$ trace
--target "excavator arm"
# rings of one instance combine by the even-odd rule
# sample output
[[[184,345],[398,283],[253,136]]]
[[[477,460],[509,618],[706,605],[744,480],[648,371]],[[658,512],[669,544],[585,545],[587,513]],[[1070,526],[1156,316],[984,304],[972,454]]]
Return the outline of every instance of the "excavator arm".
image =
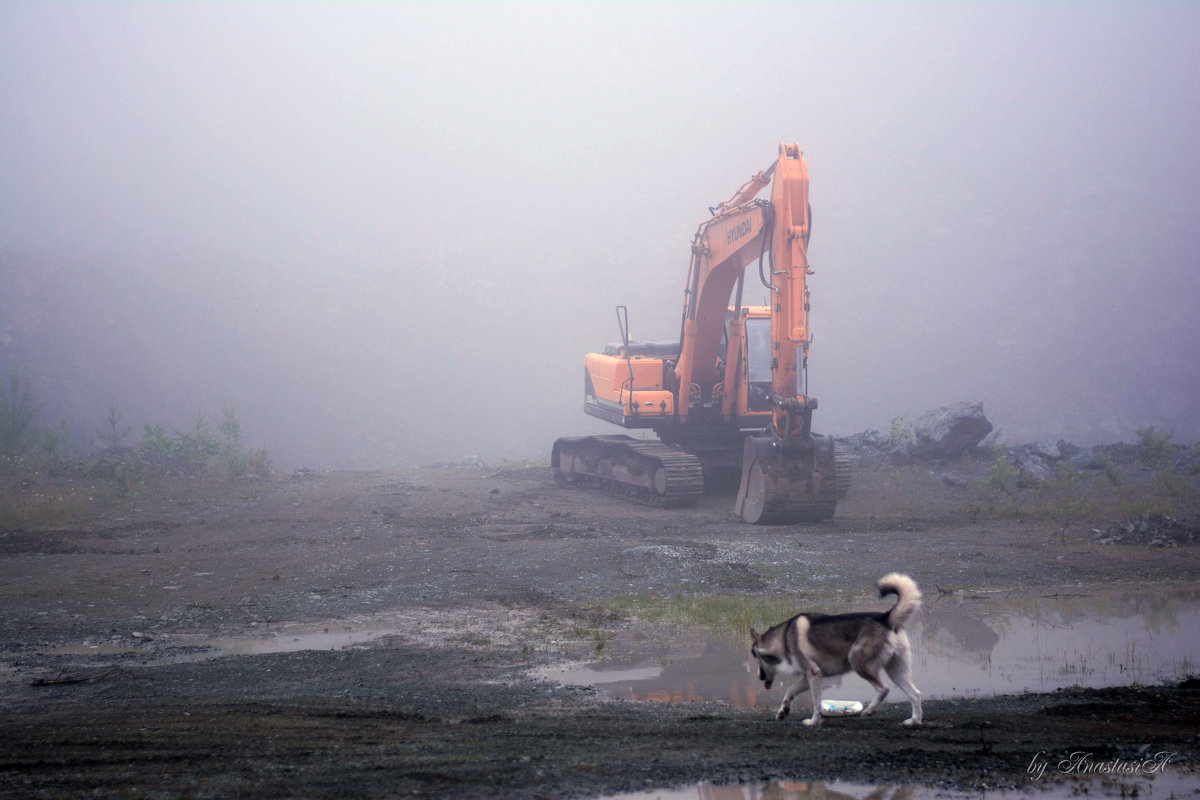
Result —
[[[810,272],[807,256],[807,247],[811,226],[807,166],[797,145],[781,145],[772,192],[771,205],[775,216],[771,246],[771,314],[773,341],[772,381],[775,406],[772,423],[776,431],[802,435],[809,432],[811,412],[816,406],[815,399],[806,397],[802,383],[809,345],[807,276]]]
[[[807,395],[805,376],[810,338],[807,246],[812,227],[807,166],[798,145],[781,143],[771,186],[770,276],[760,276],[770,285],[772,405],[771,425],[761,434],[747,437],[743,452],[743,465],[735,512],[750,523],[810,521],[831,518],[837,502],[849,488],[849,464],[831,437],[816,436],[812,431],[812,415],[818,400]]]

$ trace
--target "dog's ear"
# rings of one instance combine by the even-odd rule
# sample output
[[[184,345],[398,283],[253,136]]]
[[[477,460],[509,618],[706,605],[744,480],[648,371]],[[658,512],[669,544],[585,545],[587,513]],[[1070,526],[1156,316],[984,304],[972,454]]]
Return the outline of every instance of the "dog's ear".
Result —
[[[753,644],[758,644],[761,640],[761,635],[751,625],[750,629],[750,633]]]

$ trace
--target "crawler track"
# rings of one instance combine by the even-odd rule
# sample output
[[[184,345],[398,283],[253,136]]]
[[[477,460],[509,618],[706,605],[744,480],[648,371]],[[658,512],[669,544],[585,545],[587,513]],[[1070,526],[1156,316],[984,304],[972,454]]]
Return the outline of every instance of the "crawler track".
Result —
[[[691,506],[697,502],[703,490],[703,475],[699,459],[683,450],[660,442],[634,439],[623,435],[560,438],[555,443],[552,455],[552,469],[559,484],[616,495],[644,504],[667,508]]]
[[[852,484],[852,480],[851,467],[849,457],[841,446],[836,443],[834,447],[835,471],[835,475],[837,491],[837,499],[840,500],[845,498]]]

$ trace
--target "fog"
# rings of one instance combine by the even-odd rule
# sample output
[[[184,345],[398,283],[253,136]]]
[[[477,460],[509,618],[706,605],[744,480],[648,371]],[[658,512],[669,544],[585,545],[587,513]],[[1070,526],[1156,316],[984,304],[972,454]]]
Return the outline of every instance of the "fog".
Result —
[[[545,459],[556,436],[618,430],[582,414],[582,356],[618,338],[614,305],[628,305],[635,338],[677,337],[691,237],[712,206],[773,161],[779,141],[799,142],[809,163],[814,220],[810,251],[814,338],[809,375],[819,431],[848,434],[960,400],[978,400],[1008,441],[1063,437],[1082,444],[1132,439],[1134,430],[1153,424],[1188,442],[1200,439],[1200,291],[1199,4],[1055,4],[278,4],[0,4],[0,370],[29,369],[48,423],[63,418],[86,437],[116,402],[136,431],[145,421],[184,428],[236,406],[248,444],[266,446],[280,467],[361,468],[460,460]]]

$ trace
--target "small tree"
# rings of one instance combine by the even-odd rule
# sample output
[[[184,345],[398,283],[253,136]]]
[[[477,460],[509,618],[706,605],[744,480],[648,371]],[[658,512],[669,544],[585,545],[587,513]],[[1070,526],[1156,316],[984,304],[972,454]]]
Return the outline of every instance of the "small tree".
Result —
[[[143,427],[144,433],[141,445],[142,450],[158,456],[166,456],[171,455],[172,443],[165,427],[161,424],[152,425],[146,422]]]
[[[71,431],[66,420],[61,419],[57,429],[48,427],[41,431],[41,439],[39,447],[47,463],[54,465],[63,463],[71,457],[73,452]]]
[[[1086,520],[1097,513],[1098,505],[1095,493],[1082,486],[1082,477],[1076,468],[1069,464],[1058,466],[1052,479],[1048,480],[1041,484],[1039,501],[1043,512],[1047,514],[1059,524],[1061,541],[1065,543],[1068,529]]]
[[[0,392],[0,457],[15,457],[21,455],[28,449],[37,411],[32,384],[27,371],[23,369],[10,375],[7,390]]]
[[[204,415],[201,411],[197,416],[193,432],[181,432],[175,429],[176,441],[173,455],[196,464],[203,464],[222,451],[219,439],[211,433]]]
[[[130,434],[131,426],[120,427],[123,415],[116,403],[112,402],[109,406],[108,414],[106,420],[109,426],[107,431],[97,428],[97,436],[110,448],[117,448],[122,440]]]
[[[235,405],[234,407],[222,409],[223,418],[219,428],[225,439],[226,448],[237,448],[240,443],[241,437],[241,425],[237,418],[237,409]]]

